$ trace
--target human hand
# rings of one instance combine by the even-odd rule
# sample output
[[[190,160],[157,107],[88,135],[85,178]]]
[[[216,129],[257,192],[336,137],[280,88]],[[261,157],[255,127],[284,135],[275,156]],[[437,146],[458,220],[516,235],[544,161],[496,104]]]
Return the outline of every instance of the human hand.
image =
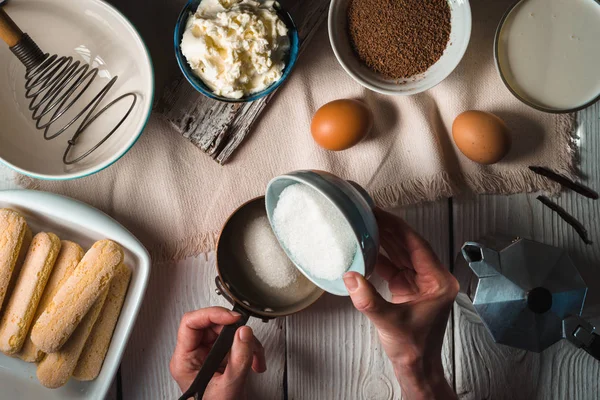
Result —
[[[170,363],[170,372],[182,391],[186,391],[192,383],[224,325],[234,324],[242,315],[221,307],[210,307],[187,313],[182,318],[178,333],[176,347]],[[250,369],[258,373],[266,372],[266,364],[263,345],[254,337],[251,327],[244,326],[237,329],[231,350],[228,357],[224,362],[220,370],[214,375],[207,388],[203,397],[204,400],[236,400],[246,398],[245,382]]]
[[[441,359],[443,339],[451,307],[459,289],[459,284],[453,276],[440,262],[428,243],[401,219],[380,209],[376,209],[375,214],[380,228],[381,244],[389,257],[380,254],[374,271],[387,281],[392,297],[390,302],[386,301],[367,280],[358,273],[352,272],[344,274],[344,280],[354,306],[371,320],[377,329],[382,346],[391,361],[406,398],[411,399],[451,399],[457,397],[445,381]]]

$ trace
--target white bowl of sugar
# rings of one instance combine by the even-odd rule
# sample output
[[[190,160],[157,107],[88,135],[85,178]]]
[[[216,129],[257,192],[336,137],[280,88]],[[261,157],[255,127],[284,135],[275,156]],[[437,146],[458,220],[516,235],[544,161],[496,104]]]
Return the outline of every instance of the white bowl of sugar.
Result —
[[[368,277],[373,270],[377,257],[379,246],[378,228],[372,210],[373,202],[365,191],[359,186],[328,173],[320,171],[296,171],[291,173],[274,178],[267,187],[266,200],[267,215],[276,237],[287,255],[298,269],[311,281],[322,289],[330,293],[343,296],[348,294],[342,278],[345,272],[353,271]]]

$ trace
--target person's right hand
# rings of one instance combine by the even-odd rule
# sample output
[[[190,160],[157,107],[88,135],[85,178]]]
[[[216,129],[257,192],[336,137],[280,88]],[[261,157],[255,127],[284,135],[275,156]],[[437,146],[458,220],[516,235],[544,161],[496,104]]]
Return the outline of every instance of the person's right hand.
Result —
[[[240,314],[221,307],[210,307],[187,313],[183,316],[178,333],[176,347],[170,363],[170,370],[171,374],[184,393],[192,383],[224,325],[231,325],[240,319]],[[250,368],[259,374],[267,370],[263,345],[254,337],[251,327],[244,326],[237,329],[232,347],[228,357],[223,363],[221,368],[212,378],[203,396],[203,400],[238,400],[246,398],[245,384]]]
[[[453,276],[440,262],[428,243],[401,219],[377,208],[375,214],[380,228],[381,244],[389,258],[380,253],[375,271],[387,282],[392,295],[391,302],[386,301],[366,279],[358,273],[351,272],[344,274],[344,280],[355,307],[369,318],[376,326],[382,346],[391,361],[406,398],[411,400],[418,399],[452,399],[457,397],[445,380],[441,360],[441,353],[444,335],[451,307],[459,289],[458,282]]]

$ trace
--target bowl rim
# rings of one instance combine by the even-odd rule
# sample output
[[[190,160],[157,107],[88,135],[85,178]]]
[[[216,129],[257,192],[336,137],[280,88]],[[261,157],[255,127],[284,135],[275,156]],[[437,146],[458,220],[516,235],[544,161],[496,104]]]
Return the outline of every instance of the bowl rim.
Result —
[[[10,168],[19,173],[35,179],[50,181],[67,181],[87,177],[102,171],[111,166],[121,159],[137,142],[148,124],[152,111],[155,92],[155,71],[151,56],[147,46],[134,24],[119,10],[104,0],[88,0],[99,4],[123,20],[123,21],[132,31],[134,40],[140,44],[146,56],[146,63],[149,68],[150,76],[150,90],[148,96],[148,109],[139,130],[132,138],[127,147],[117,152],[109,159],[95,167],[88,168],[80,172],[74,173],[66,173],[61,175],[36,173],[22,168],[0,157],[0,164]]]
[[[174,31],[174,45],[175,57],[179,68],[187,82],[197,91],[207,97],[221,102],[230,103],[245,103],[257,100],[274,93],[287,79],[295,67],[298,58],[300,45],[300,39],[297,27],[290,14],[278,5],[275,9],[279,17],[284,17],[288,31],[288,35],[291,39],[289,55],[289,59],[286,64],[281,78],[263,90],[238,99],[221,96],[214,93],[202,82],[202,79],[194,74],[181,50],[181,43],[185,29],[185,25],[189,17],[189,13],[196,13],[191,7],[197,7],[203,0],[188,0],[181,11],[177,19]]]
[[[294,174],[308,172],[319,176],[319,174],[313,170],[299,170],[273,177],[267,185],[265,196],[265,206],[268,219],[274,233],[280,245],[288,257],[300,272],[315,285],[329,293],[340,296],[349,296],[348,291],[340,292],[336,291],[328,286],[323,286],[316,282],[314,277],[309,274],[302,266],[296,263],[289,251],[281,242],[277,234],[272,221],[272,215],[274,211],[270,211],[267,204],[271,187],[273,183],[282,180],[290,180],[311,187],[337,208],[342,214],[353,232],[357,246],[357,250],[356,254],[360,254],[360,258],[362,259],[360,271],[353,271],[359,273],[364,276],[368,274],[365,256],[362,250],[362,245],[361,238],[358,232],[355,228],[346,212],[342,209],[338,208],[331,198],[324,193],[321,189],[317,187],[303,176]],[[344,279],[341,277],[329,282],[335,282]],[[352,191],[357,189],[352,186]],[[345,273],[351,271],[347,270]]]
[[[561,114],[577,112],[590,106],[600,100],[600,90],[595,97],[583,104],[572,108],[550,108],[534,102],[526,98],[521,95],[511,87],[500,66],[499,43],[502,29],[506,21],[514,9],[525,0],[517,0],[505,11],[496,29],[494,39],[494,48],[493,50],[495,66],[498,73],[505,87],[519,100],[523,103],[539,111],[554,114]],[[600,7],[600,0],[592,0],[595,1]]]
[[[358,83],[364,87],[375,92],[387,95],[402,96],[408,96],[420,93],[428,90],[438,85],[446,79],[456,68],[461,62],[468,47],[472,31],[472,12],[469,0],[463,0],[468,16],[468,23],[467,27],[468,33],[468,39],[465,46],[461,49],[460,54],[455,65],[451,68],[436,82],[417,88],[400,92],[375,86],[363,80],[361,76],[353,72],[348,66],[339,52],[333,35],[334,25],[333,10],[338,3],[349,0],[331,0],[327,19],[329,39],[333,51],[338,62],[349,76],[350,76]]]

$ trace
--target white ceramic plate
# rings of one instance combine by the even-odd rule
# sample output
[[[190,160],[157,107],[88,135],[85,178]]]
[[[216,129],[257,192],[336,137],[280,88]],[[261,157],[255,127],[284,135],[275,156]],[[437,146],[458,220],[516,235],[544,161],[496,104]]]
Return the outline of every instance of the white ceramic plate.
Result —
[[[451,32],[448,46],[439,60],[433,65],[420,77],[401,83],[385,78],[371,70],[360,61],[352,48],[347,30],[347,12],[349,0],[332,0],[329,11],[328,24],[330,41],[337,60],[347,73],[360,84],[369,89],[381,93],[391,95],[410,95],[422,92],[435,86],[445,79],[458,65],[467,49],[471,33],[471,12],[469,0],[448,0],[451,11]]]
[[[104,399],[117,370],[140,307],[147,285],[150,269],[150,258],[145,248],[136,238],[117,222],[105,214],[83,203],[64,197],[44,192],[24,190],[0,191],[0,208],[10,207],[17,210],[23,214],[33,232],[48,231],[55,233],[61,238],[77,242],[87,251],[96,240],[107,238],[120,243],[124,248],[126,264],[132,268],[132,277],[123,307],[105,360],[99,378],[90,382],[79,382],[72,379],[64,386],[58,389],[47,389],[40,384],[36,377],[36,365],[0,354],[0,398],[15,400],[46,399],[51,400]]]
[[[25,99],[25,68],[4,43],[0,42],[0,145],[0,161],[20,172],[41,179],[72,179],[90,175],[103,169],[115,162],[131,148],[141,133],[148,119],[152,104],[154,87],[152,66],[148,52],[140,36],[126,18],[111,6],[100,0],[18,0],[8,2],[3,6],[8,15],[47,53],[74,57],[74,59],[99,68],[100,72],[94,83],[78,102],[79,110],[114,76],[118,75],[118,80],[107,96],[104,104],[128,92],[135,92],[139,97],[132,113],[112,137],[86,159],[72,166],[63,165],[62,158],[68,141],[74,132],[74,127],[55,139],[48,141],[43,138],[43,131],[36,129],[29,110],[29,101]],[[81,136],[73,154],[80,155],[90,148],[109,132],[122,117],[124,112],[113,111],[100,118]],[[123,100],[121,110],[130,105],[130,100]]]

